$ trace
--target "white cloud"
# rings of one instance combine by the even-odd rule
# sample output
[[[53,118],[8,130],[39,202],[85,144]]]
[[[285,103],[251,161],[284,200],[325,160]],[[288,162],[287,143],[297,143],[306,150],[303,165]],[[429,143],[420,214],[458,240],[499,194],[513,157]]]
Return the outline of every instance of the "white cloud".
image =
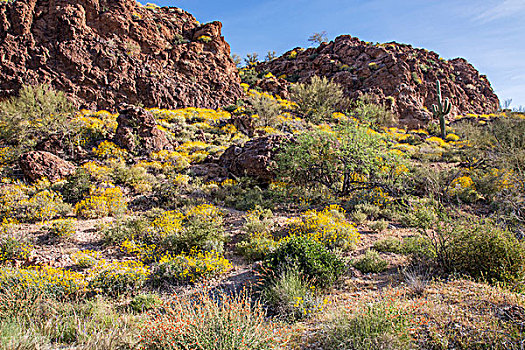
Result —
[[[492,6],[481,13],[477,18],[479,20],[485,22],[489,22],[494,20],[516,15],[525,14],[525,0],[504,0],[499,2],[499,4]]]

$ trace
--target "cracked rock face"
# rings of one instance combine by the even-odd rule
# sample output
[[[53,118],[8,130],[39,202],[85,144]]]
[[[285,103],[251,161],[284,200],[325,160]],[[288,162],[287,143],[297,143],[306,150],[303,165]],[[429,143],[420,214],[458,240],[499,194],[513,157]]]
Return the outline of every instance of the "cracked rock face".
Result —
[[[215,108],[233,103],[243,93],[236,68],[230,56],[230,47],[221,35],[222,24],[218,22],[200,25],[193,16],[178,8],[141,7],[133,0],[17,0],[7,3],[0,3],[0,99],[15,95],[22,86],[46,83],[68,94],[80,107],[114,110],[121,103],[137,104],[147,107],[176,108],[191,106]]]
[[[336,38],[333,42],[321,44],[318,48],[312,48],[302,51],[298,48],[288,52],[281,57],[257,66],[258,71],[268,71],[278,78],[284,75],[289,81],[306,82],[314,75],[329,77],[344,87],[346,93],[350,98],[355,99],[364,94],[368,94],[377,102],[382,103],[398,115],[401,124],[416,126],[426,124],[432,117],[431,108],[436,102],[436,81],[440,79],[444,98],[449,97],[453,105],[452,115],[456,114],[475,113],[479,114],[497,111],[499,107],[499,101],[486,77],[482,75],[464,59],[460,58],[447,61],[440,58],[437,53],[398,43],[374,44],[364,42],[354,37],[346,35]],[[278,92],[284,90],[280,88],[273,92]]]

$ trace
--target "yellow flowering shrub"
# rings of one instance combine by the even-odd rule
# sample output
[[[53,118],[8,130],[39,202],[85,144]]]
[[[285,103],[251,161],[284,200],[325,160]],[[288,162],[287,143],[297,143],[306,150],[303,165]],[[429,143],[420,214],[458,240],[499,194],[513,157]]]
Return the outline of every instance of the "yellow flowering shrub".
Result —
[[[355,225],[345,219],[345,210],[337,205],[332,205],[327,207],[323,211],[309,210],[302,214],[300,218],[291,220],[289,224],[289,235],[304,236],[319,242],[330,248],[354,249],[360,239],[360,235]]]
[[[118,114],[113,114],[104,110],[93,112],[86,110],[82,110],[77,114],[76,119],[85,137],[89,139],[95,139],[106,138],[111,135],[114,134],[118,126],[117,121]]]
[[[0,264],[8,262],[25,261],[29,258],[33,249],[32,245],[14,236],[14,233],[16,229],[17,222],[12,219],[8,219],[4,218],[0,224]]]
[[[87,250],[83,250],[72,253],[70,257],[74,264],[75,264],[79,267],[84,268],[90,268],[96,265],[100,259],[100,253],[95,251]]]
[[[155,284],[160,285],[165,283],[170,284],[175,284],[183,282],[188,282],[192,283],[199,280],[213,277],[223,273],[232,267],[231,263],[220,254],[216,252],[204,252],[193,249],[187,254],[183,253],[175,256],[170,255],[166,255],[160,259],[152,275],[152,280]]]
[[[51,221],[44,227],[44,231],[48,234],[49,237],[57,239],[67,239],[74,235],[76,231],[76,220],[72,219],[57,219]]]
[[[148,242],[156,242],[161,240],[169,236],[178,234],[182,228],[182,224],[184,217],[180,212],[176,211],[166,211],[161,214],[155,218],[146,232]]]
[[[101,165],[100,166],[97,162],[91,161],[88,162],[82,165],[82,168],[86,170],[91,176],[93,178],[99,181],[103,182],[107,182],[111,180],[112,169],[108,167]]]
[[[70,210],[70,207],[64,203],[61,195],[51,190],[46,190],[38,192],[29,199],[26,204],[27,208],[26,216],[29,221],[38,221],[42,222],[53,218],[61,214],[64,214]]]
[[[426,139],[425,142],[431,145],[437,146],[442,148],[446,148],[449,147],[449,146],[446,141],[445,141],[439,137],[438,137],[433,136]]]
[[[139,288],[144,284],[150,273],[148,268],[141,262],[132,260],[122,261],[115,261],[109,262],[105,260],[101,260],[92,269],[89,273],[89,288],[93,291],[110,295],[115,296],[131,292]]]
[[[117,187],[101,188],[92,187],[89,196],[75,205],[75,214],[80,217],[85,218],[97,218],[109,216],[117,216],[124,213],[127,209],[127,203],[125,198],[121,189]]]
[[[45,266],[41,267],[20,268],[12,268],[6,267],[0,268],[0,293],[8,293],[14,298],[18,297],[22,298],[30,292],[37,293],[41,296],[43,295],[58,298],[63,298],[80,294],[86,291],[87,282],[82,274],[60,268]]]
[[[128,152],[126,150],[122,149],[116,145],[112,142],[107,140],[100,143],[97,147],[92,149],[92,151],[98,158],[103,159],[115,158],[120,159],[126,158],[128,156]]]
[[[447,194],[452,197],[455,197],[467,202],[471,202],[479,199],[479,194],[477,193],[473,179],[467,175],[463,175],[453,180],[450,184],[447,190]]]

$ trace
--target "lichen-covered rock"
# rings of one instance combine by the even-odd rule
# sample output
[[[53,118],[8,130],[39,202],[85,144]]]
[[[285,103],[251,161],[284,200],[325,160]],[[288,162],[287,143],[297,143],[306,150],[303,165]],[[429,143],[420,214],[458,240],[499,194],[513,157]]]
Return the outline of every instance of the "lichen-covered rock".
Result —
[[[26,177],[32,181],[36,181],[44,177],[51,181],[56,181],[64,178],[75,172],[76,168],[73,164],[51,153],[43,151],[32,151],[22,155],[19,160],[20,167]]]
[[[166,132],[158,128],[154,116],[148,111],[140,107],[124,104],[119,107],[119,115],[117,119],[118,126],[114,138],[114,142],[121,147],[136,153],[142,153],[146,155],[155,152],[166,149],[170,150],[174,148],[167,137]]]
[[[314,75],[329,77],[343,86],[347,95],[354,100],[366,93],[374,100],[385,105],[398,115],[402,124],[416,126],[426,124],[432,117],[431,108],[436,102],[436,81],[440,79],[444,98],[450,98],[453,105],[452,114],[478,113],[476,114],[495,112],[499,107],[499,101],[486,77],[482,75],[470,64],[466,60],[459,58],[447,61],[439,57],[437,53],[398,43],[374,44],[364,42],[348,35],[343,35],[328,43],[323,43],[319,47],[303,50],[297,48],[272,61],[257,66],[258,71],[269,71],[275,76],[285,76],[291,82],[307,82]],[[269,90],[275,92],[275,84],[270,84]]]
[[[23,85],[49,83],[56,89],[66,92],[79,106],[112,110],[121,103],[141,104],[147,107],[177,108],[191,106],[214,108],[233,103],[243,93],[237,71],[230,55],[230,47],[221,35],[222,24],[218,22],[200,25],[192,15],[180,9],[171,7],[161,8],[150,6],[144,7],[134,0],[16,0],[8,2],[0,2],[0,99],[16,94]]]
[[[290,139],[290,135],[271,135],[254,139],[247,142],[242,147],[233,145],[228,148],[222,155],[219,160],[219,164],[228,170],[229,173],[239,177],[245,176],[252,177],[263,183],[269,183],[276,178],[273,169],[276,155],[277,155],[281,146]]]

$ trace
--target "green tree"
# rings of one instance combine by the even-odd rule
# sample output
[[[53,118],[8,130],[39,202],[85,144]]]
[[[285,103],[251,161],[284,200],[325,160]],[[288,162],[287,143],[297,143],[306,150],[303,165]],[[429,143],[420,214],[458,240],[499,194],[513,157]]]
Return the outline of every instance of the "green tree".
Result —
[[[402,160],[398,154],[391,151],[384,137],[365,126],[350,122],[346,122],[330,131],[315,130],[299,134],[296,139],[285,146],[278,156],[278,171],[283,178],[300,186],[311,187],[319,185],[325,186],[334,194],[343,196],[359,190],[370,189],[378,187],[390,193],[396,193],[396,183],[407,168],[402,164]]]
[[[313,122],[319,122],[329,118],[333,112],[341,108],[346,102],[342,86],[323,77],[314,76],[309,83],[302,83],[292,86],[291,91],[291,100],[296,103],[298,111],[302,114],[309,120]]]

